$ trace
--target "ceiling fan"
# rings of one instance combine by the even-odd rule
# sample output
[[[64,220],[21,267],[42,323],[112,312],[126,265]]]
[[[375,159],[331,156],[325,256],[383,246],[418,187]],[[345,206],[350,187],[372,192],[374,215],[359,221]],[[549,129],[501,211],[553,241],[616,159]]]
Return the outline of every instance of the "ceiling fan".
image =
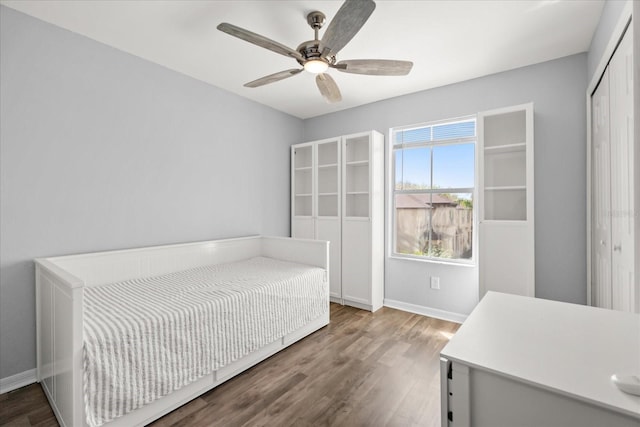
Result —
[[[336,55],[355,35],[369,18],[376,6],[373,0],[346,0],[326,29],[322,38],[318,40],[318,33],[325,23],[326,17],[322,12],[316,11],[307,14],[307,22],[314,31],[314,40],[306,41],[302,43],[294,50],[277,42],[260,35],[228,23],[218,24],[217,29],[233,36],[280,54],[294,59],[304,68],[295,68],[275,73],[247,83],[243,86],[253,88],[276,82],[296,75],[304,70],[316,74],[316,83],[323,97],[330,103],[339,102],[342,98],[339,88],[331,76],[324,72],[331,68],[347,73],[371,75],[392,76],[407,75],[414,64],[409,61],[370,59],[345,60],[337,62]]]

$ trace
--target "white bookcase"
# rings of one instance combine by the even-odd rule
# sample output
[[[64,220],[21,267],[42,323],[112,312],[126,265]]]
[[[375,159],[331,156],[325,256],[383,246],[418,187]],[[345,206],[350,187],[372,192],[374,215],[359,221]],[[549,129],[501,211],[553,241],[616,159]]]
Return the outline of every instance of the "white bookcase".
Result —
[[[534,232],[533,103],[479,113],[478,118],[479,153],[478,160],[478,188],[480,221],[479,228],[479,252],[480,298],[489,290],[534,297],[535,289]]]
[[[295,204],[295,210],[294,215],[301,217],[313,217],[313,211],[313,146],[309,145],[300,148],[295,152],[296,164],[293,174],[293,181]]]
[[[341,149],[342,143],[340,138],[333,138],[324,140],[296,145],[292,146],[292,228],[291,232],[293,237],[323,240],[330,242],[330,293],[333,297],[341,294],[341,196]]]
[[[292,146],[292,237],[330,240],[330,293],[332,301],[374,311],[381,307],[383,299],[384,229],[384,138],[382,134],[372,131],[357,134],[300,144]]]

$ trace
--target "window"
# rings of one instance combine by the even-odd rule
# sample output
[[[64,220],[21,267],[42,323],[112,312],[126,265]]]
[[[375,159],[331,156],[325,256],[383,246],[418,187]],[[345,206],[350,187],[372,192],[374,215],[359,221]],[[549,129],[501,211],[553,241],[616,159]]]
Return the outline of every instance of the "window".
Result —
[[[475,117],[391,129],[393,177],[393,255],[435,259],[445,259],[465,262],[472,260],[473,212],[473,199],[475,183],[475,162],[476,124]]]

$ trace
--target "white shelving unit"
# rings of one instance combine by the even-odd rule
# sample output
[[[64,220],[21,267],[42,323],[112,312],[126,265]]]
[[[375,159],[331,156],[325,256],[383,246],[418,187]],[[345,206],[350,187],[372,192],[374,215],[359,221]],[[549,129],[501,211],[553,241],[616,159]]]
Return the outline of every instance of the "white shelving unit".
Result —
[[[379,133],[374,131],[295,145],[292,148],[292,236],[330,241],[330,293],[332,301],[374,311],[381,307],[383,299],[384,227],[384,137]]]
[[[490,290],[534,297],[535,290],[534,231],[533,152],[533,103],[484,112],[478,115],[479,155],[478,177],[480,222],[479,227],[479,251],[480,297]]]
[[[343,137],[343,151],[345,161],[343,165],[343,182],[342,245],[343,255],[342,278],[343,282],[342,297],[345,304],[374,311],[381,307],[383,299],[384,229],[384,137],[377,131]]]
[[[297,219],[296,224],[297,229],[295,234],[309,238],[313,238],[313,220],[315,208],[314,204],[313,191],[315,179],[314,174],[314,146],[309,144],[305,144],[297,147],[292,152],[292,176],[291,180],[292,184],[292,217]]]
[[[339,190],[340,192],[340,172],[339,168],[340,150],[340,143],[337,139],[315,145],[317,152],[317,182],[318,206],[317,217],[327,217],[338,218],[340,209]]]
[[[330,242],[330,295],[340,295],[341,283],[341,196],[341,170],[340,166],[341,152],[341,138],[333,138],[320,141],[305,143],[292,146],[292,204],[291,208],[292,222],[292,236],[301,238],[325,240]]]

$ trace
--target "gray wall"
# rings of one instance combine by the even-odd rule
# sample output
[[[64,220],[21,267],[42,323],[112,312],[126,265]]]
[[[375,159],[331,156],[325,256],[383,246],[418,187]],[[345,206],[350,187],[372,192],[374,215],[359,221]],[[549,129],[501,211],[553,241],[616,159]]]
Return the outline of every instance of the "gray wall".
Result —
[[[590,82],[603,55],[610,38],[621,16],[625,6],[628,0],[607,0],[604,5],[600,19],[592,40],[588,53],[587,67],[587,73],[588,83]]]
[[[289,148],[290,144],[375,128],[387,136],[390,127],[473,114],[479,111],[533,101],[535,105],[536,221],[536,296],[579,303],[586,302],[585,227],[585,90],[600,44],[600,26],[588,55],[582,54],[380,102],[304,121],[305,122],[1,6],[0,9],[0,203],[0,379],[35,367],[35,327],[33,258],[37,257],[252,234],[289,235]],[[386,299],[467,315],[477,303],[477,268],[390,259],[387,263]],[[603,17],[604,27],[614,26],[621,7],[607,3]],[[441,291],[432,291],[428,285],[428,275],[441,276]]]
[[[0,6],[0,90],[2,94],[0,108],[0,203],[0,379],[35,368],[35,323],[33,258],[38,257],[253,234],[289,235],[289,146],[302,138],[302,121],[15,11]]]
[[[586,215],[585,150],[586,128],[585,94],[587,82],[587,59],[585,53],[468,81],[387,100],[340,112],[305,120],[304,125],[304,140],[308,141],[371,129],[375,129],[387,135],[390,127],[407,125],[474,114],[480,111],[534,101],[535,119],[535,213],[536,297],[586,304]],[[473,268],[405,260],[389,259],[386,265],[385,299],[456,313],[469,314],[477,301],[477,269]],[[428,278],[431,274],[441,276],[441,290],[429,290]]]

